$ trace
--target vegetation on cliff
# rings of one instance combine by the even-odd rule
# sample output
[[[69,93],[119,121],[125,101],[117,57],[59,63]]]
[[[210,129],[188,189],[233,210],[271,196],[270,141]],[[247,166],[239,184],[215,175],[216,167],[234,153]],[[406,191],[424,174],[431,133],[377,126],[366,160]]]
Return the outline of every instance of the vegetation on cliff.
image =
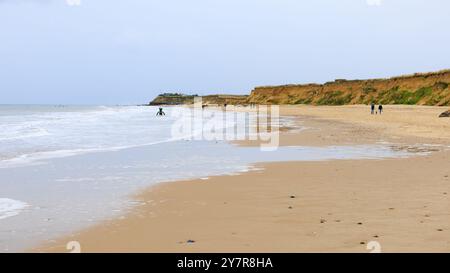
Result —
[[[322,84],[290,85],[278,86],[258,87],[254,89],[248,99],[248,103],[265,104],[302,104],[325,105],[368,104],[372,102],[385,104],[434,105],[450,105],[450,91],[449,87],[450,79],[450,69],[438,72],[409,75],[385,79],[359,80],[339,80]]]
[[[155,98],[150,104],[151,106],[158,105],[174,105],[193,104],[195,99],[199,95],[188,95],[177,93],[164,93]],[[228,104],[232,105],[245,104],[248,98],[248,95],[209,95],[205,96],[201,96],[202,104],[209,105],[219,105]]]
[[[450,105],[450,70],[445,70],[441,71],[428,73],[419,73],[385,79],[355,80],[347,80],[341,79],[321,84],[290,85],[258,87],[251,92],[250,96],[238,95],[210,95],[202,97],[203,104],[219,105],[228,104],[295,104],[330,105],[363,104],[377,103],[385,104],[430,105],[435,105],[439,106]],[[152,105],[170,105],[193,104],[194,98],[198,95],[188,95],[177,93],[166,93],[160,95],[149,104]]]
[[[191,104],[194,102],[194,98],[198,95],[187,95],[179,93],[165,93],[157,96],[154,100],[149,103],[149,105],[153,106],[162,105],[176,105]]]

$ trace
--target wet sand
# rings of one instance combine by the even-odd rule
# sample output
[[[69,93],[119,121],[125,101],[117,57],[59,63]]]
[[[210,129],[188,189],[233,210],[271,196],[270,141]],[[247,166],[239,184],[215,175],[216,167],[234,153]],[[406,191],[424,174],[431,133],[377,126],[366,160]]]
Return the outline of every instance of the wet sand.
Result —
[[[339,160],[319,162],[294,162],[258,164],[258,170],[236,176],[213,177],[208,180],[198,180],[159,184],[136,196],[137,200],[144,204],[120,219],[103,222],[92,228],[65,237],[32,250],[39,252],[66,252],[66,242],[74,240],[79,241],[83,252],[367,252],[367,242],[379,241],[383,252],[450,252],[450,152],[446,151],[450,143],[450,119],[437,119],[438,115],[446,109],[437,107],[397,106],[387,106],[385,115],[369,116],[366,106],[325,107],[290,106],[281,108],[281,114],[299,116],[299,123],[308,129],[301,132],[289,131],[281,133],[281,145],[296,145],[313,146],[366,144],[387,142],[401,150],[412,144],[438,144],[442,146],[422,146],[432,152],[429,156],[417,156],[405,159],[361,160]],[[241,145],[255,145],[255,143],[240,142]]]

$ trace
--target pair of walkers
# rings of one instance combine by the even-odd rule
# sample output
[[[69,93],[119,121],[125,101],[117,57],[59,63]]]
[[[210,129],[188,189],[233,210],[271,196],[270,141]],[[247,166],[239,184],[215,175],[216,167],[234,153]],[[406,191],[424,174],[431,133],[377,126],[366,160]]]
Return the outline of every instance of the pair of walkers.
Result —
[[[376,113],[375,108],[375,104],[373,103],[371,103],[371,112],[372,116],[374,114],[382,114],[383,110],[383,106],[380,104],[379,103],[378,110]]]

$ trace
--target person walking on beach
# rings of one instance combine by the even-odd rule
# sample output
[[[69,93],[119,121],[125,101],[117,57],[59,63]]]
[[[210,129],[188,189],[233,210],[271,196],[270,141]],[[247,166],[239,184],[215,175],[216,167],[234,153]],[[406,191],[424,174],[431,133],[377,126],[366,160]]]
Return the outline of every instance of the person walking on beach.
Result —
[[[157,116],[165,116],[165,114],[163,110],[163,108],[159,108],[159,110],[156,115]]]
[[[379,114],[382,114],[383,108],[382,104],[381,104],[378,106]]]
[[[375,105],[372,101],[371,106],[371,114],[373,115],[375,111]]]

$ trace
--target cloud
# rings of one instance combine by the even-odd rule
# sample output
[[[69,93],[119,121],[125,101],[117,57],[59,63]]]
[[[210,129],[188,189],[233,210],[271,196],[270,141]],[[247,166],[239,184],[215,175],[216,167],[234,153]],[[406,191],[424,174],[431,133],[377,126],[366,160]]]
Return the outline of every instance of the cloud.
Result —
[[[381,6],[383,4],[383,0],[366,0],[367,5],[372,6]]]
[[[65,0],[67,5],[72,6],[80,6],[81,4],[81,0]]]
[[[0,0],[0,3],[13,3],[30,2],[39,3],[44,2],[48,2],[48,0]]]
[[[0,4],[4,3],[13,4],[23,4],[27,3],[40,4],[47,4],[53,1],[54,0],[0,0]]]
[[[0,0],[0,3],[22,4],[26,4],[30,3],[35,4],[46,4],[57,1],[63,2],[67,4],[69,6],[80,6],[82,2],[81,0]]]

